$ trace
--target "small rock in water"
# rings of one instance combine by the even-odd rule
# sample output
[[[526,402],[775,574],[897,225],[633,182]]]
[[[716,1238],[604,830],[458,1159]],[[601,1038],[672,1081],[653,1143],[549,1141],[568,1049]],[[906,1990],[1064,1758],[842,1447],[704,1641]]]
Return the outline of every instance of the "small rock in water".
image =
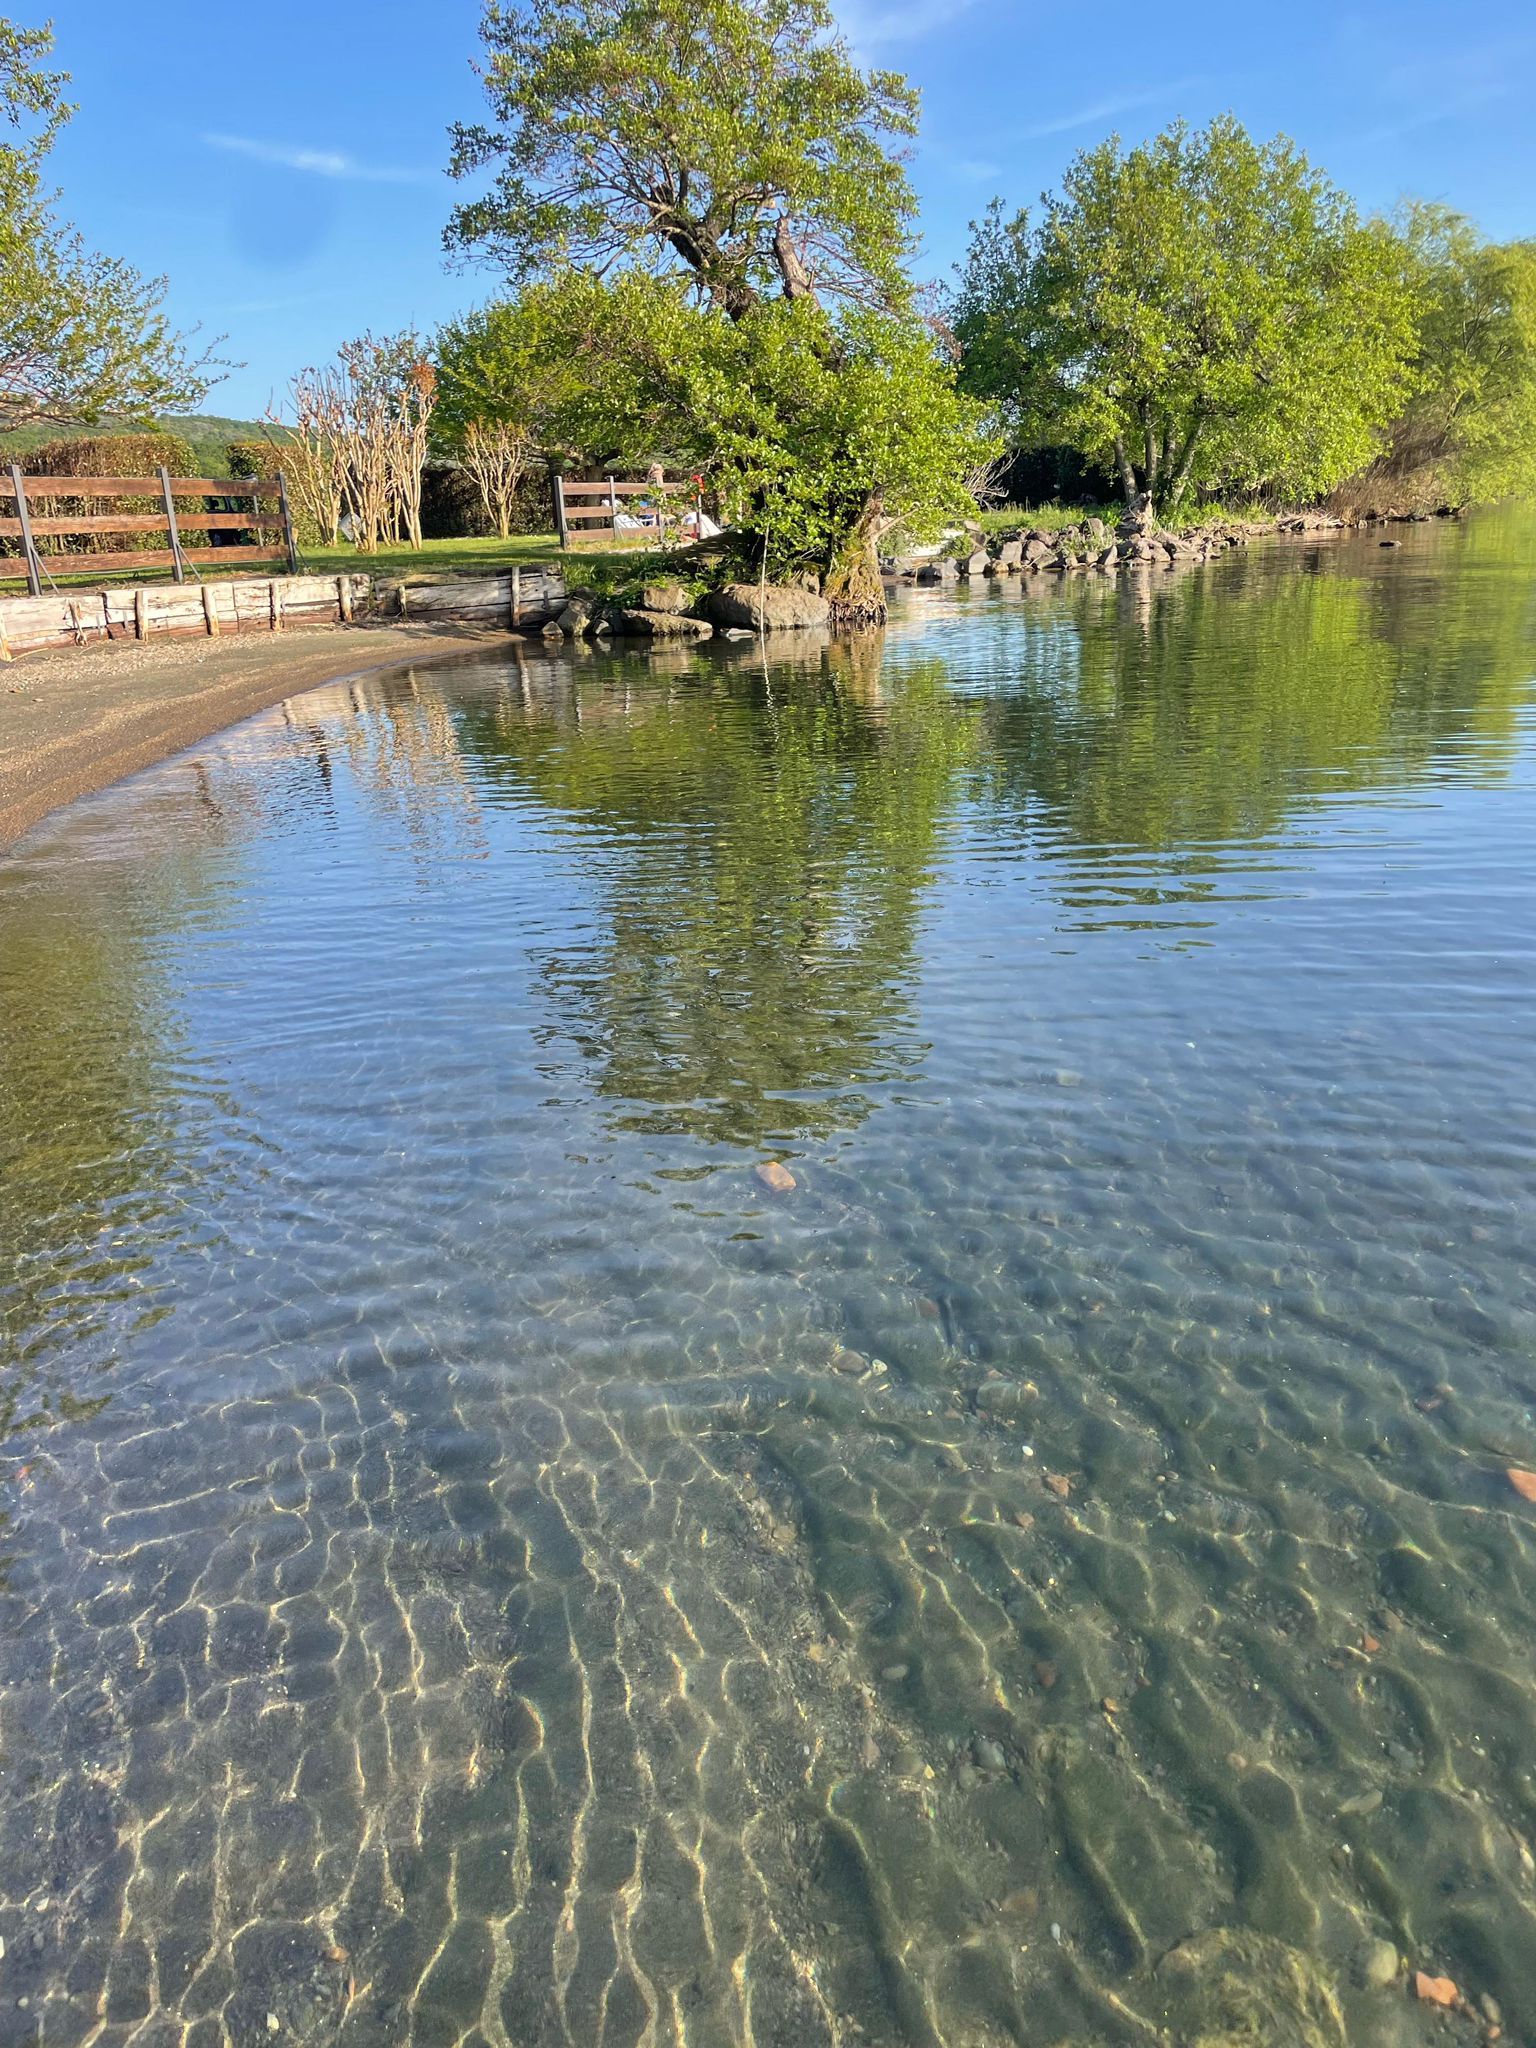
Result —
[[[1513,1467],[1507,1469],[1506,1476],[1514,1491],[1525,1500],[1536,1502],[1536,1472]]]
[[[1361,1979],[1368,1988],[1382,1989],[1394,1982],[1399,1971],[1399,1956],[1393,1944],[1385,1940],[1376,1940],[1369,1944],[1361,1961]]]
[[[1341,1816],[1363,1816],[1377,1811],[1383,1803],[1383,1795],[1380,1789],[1374,1788],[1342,1802],[1337,1810]]]
[[[778,1161],[760,1162],[755,1169],[756,1175],[763,1184],[775,1192],[787,1192],[796,1189],[797,1183],[792,1173]]]
[[[1002,1772],[1007,1770],[1007,1757],[1001,1746],[990,1737],[978,1736],[973,1740],[972,1751],[976,1764],[982,1769],[993,1772]]]
[[[1056,1072],[1055,1079],[1057,1085],[1064,1088],[1076,1087],[1082,1085],[1083,1077],[1081,1073],[1067,1069],[1063,1069]]]
[[[1041,1688],[1048,1691],[1054,1688],[1059,1679],[1059,1670],[1055,1663],[1041,1659],[1034,1664],[1034,1675]]]
[[[1454,2006],[1457,2002],[1460,1994],[1454,1981],[1447,1977],[1432,1976],[1422,1970],[1414,1971],[1412,1982],[1414,1994],[1419,2001],[1447,2007]]]
[[[830,1364],[834,1371],[850,1376],[860,1375],[867,1369],[869,1362],[863,1354],[847,1349],[840,1349],[834,1353]]]
[[[1030,1513],[1023,1511],[1016,1511],[1013,1516],[1014,1523],[1021,1529],[1027,1531],[1035,1527],[1035,1517]]]
[[[905,1663],[896,1663],[883,1668],[881,1674],[882,1678],[888,1682],[895,1683],[902,1681],[908,1676],[910,1667]]]
[[[1497,2000],[1490,1993],[1484,1992],[1479,1995],[1478,2003],[1483,2016],[1490,2026],[1497,2027],[1502,2023],[1502,2010]]]
[[[1066,1501],[1071,1495],[1071,1481],[1064,1474],[1046,1474],[1044,1484],[1059,1498]]]

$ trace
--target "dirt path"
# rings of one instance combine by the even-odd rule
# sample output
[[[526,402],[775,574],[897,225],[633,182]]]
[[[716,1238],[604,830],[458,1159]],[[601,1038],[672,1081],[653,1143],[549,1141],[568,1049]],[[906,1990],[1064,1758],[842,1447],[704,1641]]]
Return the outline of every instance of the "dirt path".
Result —
[[[506,638],[468,626],[330,626],[237,638],[172,640],[160,645],[100,644],[85,649],[37,652],[0,668],[0,848],[6,847],[52,810],[181,750],[301,690],[386,667],[434,660]]]

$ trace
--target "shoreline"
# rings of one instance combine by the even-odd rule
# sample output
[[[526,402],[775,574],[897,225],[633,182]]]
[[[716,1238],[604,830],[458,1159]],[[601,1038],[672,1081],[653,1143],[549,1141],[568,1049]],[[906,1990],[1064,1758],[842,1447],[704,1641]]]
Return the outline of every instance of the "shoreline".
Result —
[[[469,625],[424,623],[317,626],[245,638],[179,639],[139,646],[110,641],[82,649],[37,651],[0,672],[0,854],[9,852],[26,833],[58,809],[182,751],[301,691],[413,663],[436,661],[505,639],[505,634]]]

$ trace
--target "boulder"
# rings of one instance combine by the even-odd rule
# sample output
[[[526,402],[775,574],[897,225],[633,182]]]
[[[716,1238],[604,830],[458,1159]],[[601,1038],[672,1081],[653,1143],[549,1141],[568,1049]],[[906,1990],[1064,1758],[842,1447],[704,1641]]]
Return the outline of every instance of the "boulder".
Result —
[[[1109,540],[1109,529],[1101,518],[1092,515],[1085,523],[1086,536],[1096,547],[1103,548]]]
[[[668,614],[682,614],[690,610],[691,594],[679,583],[670,583],[645,587],[642,597],[642,608],[649,612]]]
[[[990,565],[990,558],[984,550],[977,550],[967,557],[961,558],[959,565],[961,575],[969,577],[979,577],[985,575]]]
[[[621,608],[609,615],[612,631],[628,636],[682,639],[707,639],[713,636],[713,627],[708,621],[671,612],[652,610],[648,608]]]
[[[830,609],[826,598],[807,590],[786,585],[729,584],[704,596],[696,607],[701,619],[717,626],[772,630],[825,626],[828,622]]]
[[[996,558],[1000,566],[1006,569],[1018,567],[1022,563],[1024,552],[1024,543],[1021,538],[1005,540],[1000,547]]]
[[[567,603],[557,614],[557,621],[563,633],[572,637],[578,637],[589,630],[592,620],[592,607],[585,599],[578,599]]]
[[[1098,554],[1097,565],[1102,569],[1112,569],[1117,565],[1119,558],[1118,546],[1112,541]]]

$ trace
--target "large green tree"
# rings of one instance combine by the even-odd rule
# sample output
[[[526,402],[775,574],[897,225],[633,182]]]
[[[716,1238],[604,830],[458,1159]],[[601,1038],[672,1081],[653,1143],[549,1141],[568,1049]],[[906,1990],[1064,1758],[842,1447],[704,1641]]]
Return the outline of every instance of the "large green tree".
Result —
[[[94,251],[57,212],[57,195],[46,182],[47,156],[72,110],[63,97],[67,76],[45,67],[53,43],[49,28],[26,29],[0,18],[0,431],[36,422],[92,423],[106,416],[135,419],[199,405],[212,383],[210,356],[196,356],[164,315],[165,280],[146,278],[125,261]]]
[[[860,617],[880,608],[880,588],[870,551],[898,528],[919,536],[969,508],[962,478],[987,448],[976,406],[955,391],[954,369],[926,321],[858,306],[833,311],[812,300],[764,299],[736,319],[694,298],[677,279],[626,269],[610,279],[576,269],[525,290],[514,306],[489,308],[454,329],[444,382],[477,389],[481,405],[498,410],[498,377],[508,381],[508,409],[533,408],[545,447],[581,451],[607,468],[639,467],[656,458],[706,476],[726,507],[740,549],[775,576],[814,567],[835,604]]]
[[[1362,223],[1349,201],[1285,139],[1256,144],[1233,118],[1223,116],[1201,132],[1179,123],[1148,143],[1125,151],[1116,137],[1076,157],[1036,224],[995,207],[975,232],[954,311],[967,387],[1008,406],[1021,439],[1068,442],[1115,467],[1128,497],[1145,488],[1166,509],[1193,483],[1304,496],[1324,491],[1368,462],[1407,390],[1413,336],[1411,298],[1397,239],[1382,223]]]
[[[914,197],[892,141],[916,130],[917,96],[896,73],[861,70],[836,34],[826,0],[492,0],[484,17],[485,82],[494,122],[455,129],[454,175],[493,170],[489,191],[458,208],[448,231],[449,246],[493,257],[516,282],[574,263],[603,269],[620,260],[681,269],[707,302],[738,318],[766,291],[797,297],[827,294],[887,305],[904,303]]]
[[[1393,429],[1390,448],[1378,471],[1384,482],[1410,484],[1422,495],[1464,503],[1530,492],[1536,483],[1536,239],[1490,244],[1464,216],[1427,202],[1409,208],[1401,227],[1418,321],[1413,395]]]

